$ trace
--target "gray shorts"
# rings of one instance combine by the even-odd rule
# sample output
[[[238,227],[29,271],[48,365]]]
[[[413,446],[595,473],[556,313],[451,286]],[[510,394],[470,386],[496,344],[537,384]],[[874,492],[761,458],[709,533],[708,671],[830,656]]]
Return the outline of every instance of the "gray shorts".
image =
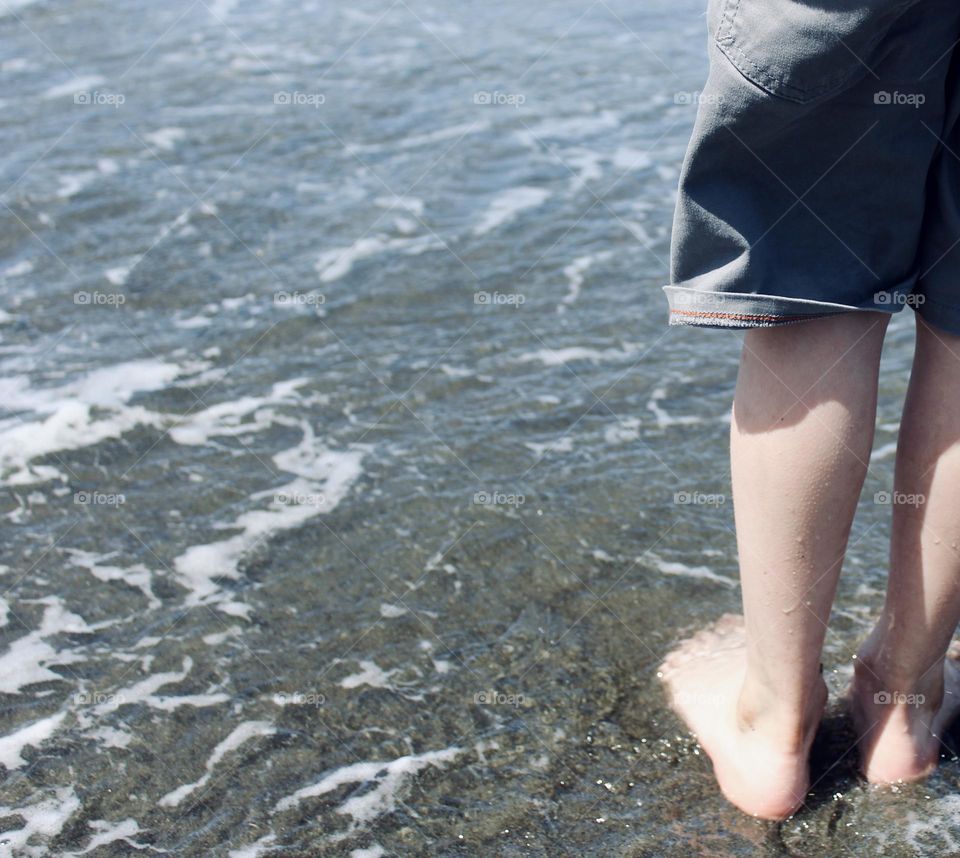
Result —
[[[673,231],[670,285],[666,286],[671,324],[745,328],[778,325],[855,310],[896,312],[908,305],[941,329],[960,335],[960,4],[951,0],[709,0],[710,70],[682,171]]]

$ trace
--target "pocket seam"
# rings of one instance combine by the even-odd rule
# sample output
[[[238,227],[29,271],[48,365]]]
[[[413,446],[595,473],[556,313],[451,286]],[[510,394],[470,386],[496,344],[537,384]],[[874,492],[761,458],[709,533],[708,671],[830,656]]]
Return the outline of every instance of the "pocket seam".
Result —
[[[777,75],[759,65],[745,53],[743,49],[736,41],[735,22],[743,0],[724,0],[721,12],[721,20],[715,39],[717,46],[732,64],[745,78],[773,96],[800,103],[808,102],[838,89],[857,72],[856,65],[843,73],[836,73],[818,85],[805,88],[791,83],[782,75]],[[866,48],[873,50],[889,30],[888,26],[875,35]],[[914,0],[902,0],[896,10],[898,14],[903,12]],[[891,26],[895,17],[890,22]]]

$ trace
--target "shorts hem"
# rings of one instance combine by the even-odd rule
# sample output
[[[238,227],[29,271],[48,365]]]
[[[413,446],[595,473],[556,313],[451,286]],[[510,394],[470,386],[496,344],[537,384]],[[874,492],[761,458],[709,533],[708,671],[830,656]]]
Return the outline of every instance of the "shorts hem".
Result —
[[[669,305],[669,325],[717,328],[738,328],[742,329],[781,326],[851,312],[878,312],[891,314],[901,309],[903,305],[862,307],[820,301],[752,293],[714,292],[677,285],[663,286]]]
[[[923,302],[911,305],[915,312],[923,318],[925,322],[949,334],[960,336],[960,306],[948,304],[925,296]]]

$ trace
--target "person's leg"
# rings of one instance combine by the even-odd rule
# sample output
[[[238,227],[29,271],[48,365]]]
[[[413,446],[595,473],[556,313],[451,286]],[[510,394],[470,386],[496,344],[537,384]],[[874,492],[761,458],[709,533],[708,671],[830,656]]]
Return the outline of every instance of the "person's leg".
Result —
[[[879,782],[919,779],[934,769],[941,747],[938,736],[960,705],[960,678],[955,663],[944,658],[960,618],[960,338],[932,328],[918,316],[916,351],[898,439],[888,592],[881,618],[857,657],[851,702],[861,741],[861,765],[868,780]]]
[[[745,618],[742,624],[729,617],[676,648],[660,667],[674,706],[711,758],[720,787],[729,800],[747,812],[770,818],[785,818],[803,802],[809,783],[807,757],[827,696],[819,670],[820,654],[843,556],[870,455],[874,429],[879,360],[888,317],[880,313],[855,312],[779,328],[752,330],[746,335],[734,403],[731,436],[732,480]]]

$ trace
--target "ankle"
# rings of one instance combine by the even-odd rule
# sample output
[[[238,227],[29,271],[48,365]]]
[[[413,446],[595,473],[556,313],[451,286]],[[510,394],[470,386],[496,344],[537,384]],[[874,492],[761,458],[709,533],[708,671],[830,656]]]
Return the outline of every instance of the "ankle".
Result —
[[[827,688],[819,674],[793,701],[786,700],[782,694],[754,683],[745,682],[737,703],[737,724],[742,733],[771,733],[782,750],[790,754],[805,754],[819,723],[827,700]]]

